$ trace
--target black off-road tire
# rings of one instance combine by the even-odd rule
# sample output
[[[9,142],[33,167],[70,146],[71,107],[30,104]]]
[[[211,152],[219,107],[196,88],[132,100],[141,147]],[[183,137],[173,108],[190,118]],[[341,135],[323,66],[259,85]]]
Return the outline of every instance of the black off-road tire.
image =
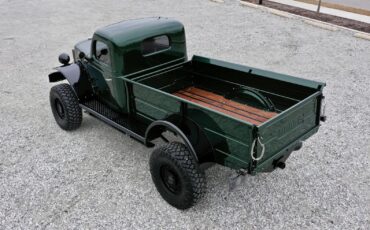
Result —
[[[79,105],[78,99],[76,95],[69,84],[61,84],[53,86],[50,91],[50,103],[53,114],[55,119],[57,123],[62,129],[70,131],[70,130],[74,130],[80,127],[82,120],[82,110]]]
[[[172,142],[154,150],[150,158],[150,170],[152,177],[152,179],[158,191],[167,202],[178,209],[187,209],[191,207],[203,196],[206,189],[206,181],[204,171],[200,169],[198,164],[188,149],[184,144],[177,142]],[[176,181],[171,184],[170,181]],[[169,178],[173,177],[173,179]]]

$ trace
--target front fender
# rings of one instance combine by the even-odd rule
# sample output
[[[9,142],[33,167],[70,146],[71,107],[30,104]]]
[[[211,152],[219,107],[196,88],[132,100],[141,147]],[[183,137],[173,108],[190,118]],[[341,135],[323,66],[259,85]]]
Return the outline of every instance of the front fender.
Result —
[[[66,79],[69,83],[79,99],[79,100],[83,100],[93,95],[93,92],[90,81],[89,81],[87,73],[82,69],[83,67],[79,64],[77,64],[73,63],[75,64],[65,65],[66,66],[56,67],[57,71],[50,74],[49,75],[49,82],[57,82]]]

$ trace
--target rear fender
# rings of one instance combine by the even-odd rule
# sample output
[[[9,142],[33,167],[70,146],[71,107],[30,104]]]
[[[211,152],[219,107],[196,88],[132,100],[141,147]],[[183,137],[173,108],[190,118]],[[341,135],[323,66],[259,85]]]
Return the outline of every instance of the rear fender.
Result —
[[[55,68],[57,71],[50,74],[49,75],[49,82],[56,82],[61,81],[66,79],[72,87],[73,90],[76,94],[80,101],[84,100],[93,95],[93,92],[90,81],[89,81],[87,73],[83,70],[81,64],[72,64],[63,66]]]
[[[170,131],[174,133],[180,137],[193,155],[198,163],[213,162],[213,148],[206,136],[199,126],[194,122],[188,119],[183,118],[179,115],[173,115],[165,120],[157,120],[150,124],[146,131],[145,137],[147,146],[149,146],[151,142],[150,141],[160,137],[162,133],[166,131]]]

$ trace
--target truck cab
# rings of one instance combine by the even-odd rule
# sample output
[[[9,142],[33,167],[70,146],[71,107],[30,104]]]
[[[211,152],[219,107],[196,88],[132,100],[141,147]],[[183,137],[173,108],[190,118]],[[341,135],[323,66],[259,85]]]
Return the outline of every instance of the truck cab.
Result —
[[[127,92],[127,88],[121,78],[139,72],[143,74],[150,71],[155,71],[162,68],[187,61],[185,32],[182,23],[172,19],[160,17],[155,17],[151,18],[139,19],[125,21],[117,23],[99,29],[94,33],[93,38],[77,43],[73,51],[74,62],[82,61],[87,71],[91,77],[94,93],[111,106],[122,112],[128,113],[129,107],[126,96]]]

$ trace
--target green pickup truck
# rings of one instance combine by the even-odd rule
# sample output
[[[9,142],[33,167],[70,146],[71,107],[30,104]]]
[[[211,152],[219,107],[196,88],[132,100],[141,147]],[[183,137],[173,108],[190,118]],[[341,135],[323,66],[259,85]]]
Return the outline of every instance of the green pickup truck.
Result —
[[[152,153],[149,162],[152,179],[160,195],[171,205],[180,209],[187,209],[196,203],[206,191],[204,169],[215,163],[234,169],[237,175],[254,174],[261,172],[270,172],[277,168],[284,168],[286,160],[292,152],[301,148],[303,141],[317,132],[321,121],[325,120],[322,108],[324,83],[303,79],[195,55],[189,60],[187,56],[184,25],[178,21],[169,18],[155,17],[120,22],[98,29],[91,38],[77,43],[72,51],[74,60],[72,64],[68,55],[64,53],[58,57],[62,65],[49,75],[49,82],[67,81],[51,88],[50,95],[51,110],[57,123],[63,130],[73,130],[78,128],[82,121],[82,110],[119,130],[149,147],[157,146]]]

